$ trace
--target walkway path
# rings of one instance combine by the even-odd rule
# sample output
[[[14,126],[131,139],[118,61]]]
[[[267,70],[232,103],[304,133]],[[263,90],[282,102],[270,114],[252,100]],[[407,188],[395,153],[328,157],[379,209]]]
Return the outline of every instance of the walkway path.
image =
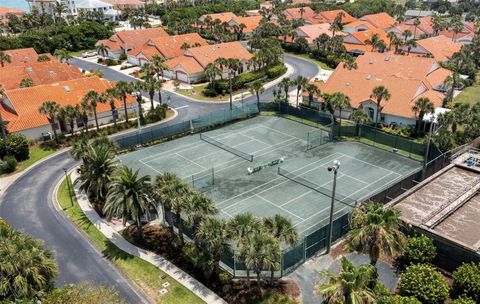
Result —
[[[102,219],[90,205],[88,199],[84,193],[80,193],[79,186],[74,184],[74,188],[80,208],[81,208],[87,217],[95,226],[99,231],[120,249],[128,253],[138,257],[154,265],[170,276],[191,291],[208,304],[226,304],[226,302],[194,278],[162,257],[150,251],[139,248],[127,241],[112,227],[108,224],[106,220]],[[72,180],[75,180],[78,176],[75,170],[72,173]]]

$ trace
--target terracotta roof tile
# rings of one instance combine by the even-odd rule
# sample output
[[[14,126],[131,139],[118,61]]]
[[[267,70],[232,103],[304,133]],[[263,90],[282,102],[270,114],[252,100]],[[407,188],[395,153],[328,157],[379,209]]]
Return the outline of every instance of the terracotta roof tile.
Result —
[[[393,26],[396,22],[396,20],[388,14],[384,12],[381,13],[366,15],[360,18],[360,20],[367,21],[377,28],[383,29],[384,30],[389,28]]]
[[[235,42],[230,42],[212,45],[203,46],[189,49],[185,53],[184,55],[194,57],[198,61],[200,65],[204,67],[210,63],[212,63],[218,58],[235,59],[244,60],[248,60],[252,58],[252,54],[238,41],[233,41]]]
[[[292,8],[286,9],[283,11],[285,15],[288,20],[294,20],[301,19],[305,20],[306,23],[314,24],[323,23],[327,22],[327,20],[314,12],[310,7],[304,7],[300,8]],[[302,12],[303,9],[303,14]]]
[[[213,21],[218,19],[221,23],[226,22],[228,22],[233,19],[237,17],[234,13],[230,12],[223,12],[225,13],[221,13],[207,14],[203,15],[198,19],[201,21],[205,20],[209,15]]]
[[[19,9],[4,7],[0,7],[0,24],[7,24],[8,22],[9,15],[15,15],[20,16],[24,14],[26,12],[24,11]]]
[[[433,55],[434,58],[438,61],[444,62],[451,58],[453,54],[457,52],[461,49],[463,45],[462,43],[454,42],[449,38],[442,35],[437,36],[419,40],[416,41],[418,45],[422,47],[426,50]]]
[[[49,124],[48,120],[46,116],[38,113],[38,110],[44,101],[54,101],[62,106],[79,104],[84,96],[90,89],[102,93],[107,89],[112,87],[112,84],[107,80],[96,77],[88,77],[51,84],[35,86],[34,87],[9,90],[5,91],[6,99],[11,103],[4,102],[2,105],[10,114],[16,116],[15,120],[10,122],[7,126],[10,132],[14,132],[38,127]],[[98,112],[110,111],[110,106],[107,104],[98,104],[97,109]],[[134,103],[134,98],[130,95],[127,100],[128,103]],[[122,101],[116,99],[116,103],[118,107],[123,105]]]
[[[203,71],[203,67],[192,57],[186,56],[180,56],[166,61],[165,64],[168,66],[169,70],[175,71],[176,70],[180,69],[188,73],[189,74],[199,73]]]
[[[243,24],[245,25],[245,29],[242,31],[245,33],[249,33],[254,31],[259,26],[261,21],[263,18],[263,16],[249,16],[247,17],[236,17],[231,20],[232,21],[238,24],[238,25]]]
[[[387,44],[389,40],[386,31],[376,28],[373,29],[364,31],[353,32],[349,34],[344,37],[344,45],[348,50],[352,50],[360,49],[368,51],[372,51],[372,46],[367,45],[366,42],[371,39],[372,35],[377,34],[380,40],[383,40],[384,43]]]
[[[61,63],[57,61],[47,61],[45,62],[36,62],[22,66],[11,66],[1,69],[0,78],[0,86],[3,86],[7,90],[18,88],[22,79],[27,78],[32,79],[34,85],[46,84],[80,78],[84,76],[78,68],[74,66],[70,66],[65,63]]]
[[[368,29],[373,29],[374,27],[370,22],[361,20],[356,20],[358,21],[354,21],[345,25],[344,28],[348,28],[355,29],[361,26],[365,27]]]
[[[169,36],[162,28],[145,28],[147,29],[142,29],[125,31],[121,31],[116,33],[108,39],[104,40],[101,40],[97,43],[102,43],[108,46],[111,51],[116,51],[121,49],[119,48],[126,48],[131,49],[137,47],[139,47],[147,42],[149,39]]]
[[[298,32],[300,37],[304,37],[310,44],[313,43],[313,40],[323,34],[325,34],[331,37],[333,36],[333,32],[330,29],[331,25],[328,23],[320,23],[322,24],[305,25],[297,28],[296,31]],[[335,32],[336,36],[345,34],[342,32]]]
[[[345,11],[340,9],[341,10],[337,10],[323,11],[319,12],[319,15],[329,23],[333,23],[333,22],[340,12],[344,14],[344,16],[342,19],[342,23],[345,24],[350,23],[357,20],[357,19],[352,16]]]
[[[37,62],[38,56],[37,52],[32,48],[23,48],[21,49],[5,50],[3,52],[11,56],[11,63],[7,62],[5,63],[5,67],[10,66],[21,66],[30,63]]]

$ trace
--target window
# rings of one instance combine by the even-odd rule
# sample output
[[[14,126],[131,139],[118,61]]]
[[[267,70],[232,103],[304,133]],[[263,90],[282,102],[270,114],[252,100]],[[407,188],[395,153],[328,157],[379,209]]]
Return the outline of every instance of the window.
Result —
[[[374,109],[372,108],[368,108],[368,114],[371,120],[374,120]]]
[[[76,118],[76,122],[77,128],[81,128],[85,126],[84,122],[82,118],[78,118],[77,120]]]

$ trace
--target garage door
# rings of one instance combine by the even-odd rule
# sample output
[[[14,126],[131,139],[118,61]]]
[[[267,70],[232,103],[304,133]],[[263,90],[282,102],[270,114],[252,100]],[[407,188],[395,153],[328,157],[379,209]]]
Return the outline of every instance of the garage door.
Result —
[[[189,83],[188,75],[187,74],[183,72],[177,71],[176,74],[177,80],[181,81],[182,82]]]

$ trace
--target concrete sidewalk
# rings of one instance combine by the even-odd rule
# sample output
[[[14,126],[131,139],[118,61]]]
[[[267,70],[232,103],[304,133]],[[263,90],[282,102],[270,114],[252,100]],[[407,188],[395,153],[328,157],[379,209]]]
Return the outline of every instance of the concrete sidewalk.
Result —
[[[102,219],[91,206],[85,194],[79,191],[79,186],[74,184],[74,190],[80,207],[87,217],[95,226],[99,231],[120,249],[130,254],[138,257],[154,265],[190,290],[201,299],[207,303],[216,304],[226,304],[225,301],[194,278],[162,257],[152,252],[137,247],[126,240],[108,224],[106,220]],[[72,180],[74,181],[78,176],[75,169],[72,172]]]

